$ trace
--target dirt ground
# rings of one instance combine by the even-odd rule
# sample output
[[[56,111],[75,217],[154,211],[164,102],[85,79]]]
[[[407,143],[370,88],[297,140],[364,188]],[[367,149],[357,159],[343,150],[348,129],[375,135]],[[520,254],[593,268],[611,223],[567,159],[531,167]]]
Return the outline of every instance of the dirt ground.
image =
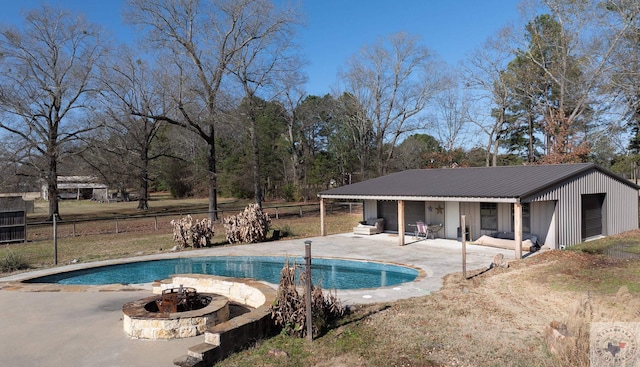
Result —
[[[369,360],[382,361],[386,359],[393,366],[571,366],[588,365],[589,321],[640,321],[640,297],[623,285],[612,293],[587,285],[595,281],[590,276],[598,273],[598,269],[634,269],[632,276],[638,277],[637,261],[608,259],[603,257],[567,251],[550,251],[524,260],[513,261],[507,269],[495,268],[465,281],[459,274],[448,276],[441,291],[427,297],[401,301],[365,319],[363,323],[364,333],[374,336],[372,343],[381,347],[368,349],[373,354]],[[564,343],[549,338],[552,325],[562,331]]]

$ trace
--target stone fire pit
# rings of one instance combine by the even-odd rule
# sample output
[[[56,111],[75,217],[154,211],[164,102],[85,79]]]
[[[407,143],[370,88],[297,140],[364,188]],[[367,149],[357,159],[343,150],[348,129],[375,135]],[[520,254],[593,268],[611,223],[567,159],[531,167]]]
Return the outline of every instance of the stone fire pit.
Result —
[[[226,296],[208,293],[197,293],[194,288],[186,288],[181,286],[176,288],[165,289],[160,296],[156,295],[128,303],[123,306],[123,314],[124,330],[130,337],[138,339],[152,339],[150,340],[184,338],[201,335],[210,327],[229,320],[229,302]]]

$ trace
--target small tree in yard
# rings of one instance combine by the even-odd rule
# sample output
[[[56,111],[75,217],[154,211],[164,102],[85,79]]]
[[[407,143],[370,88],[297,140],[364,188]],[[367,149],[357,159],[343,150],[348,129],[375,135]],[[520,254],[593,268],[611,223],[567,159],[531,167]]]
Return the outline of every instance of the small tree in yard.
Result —
[[[306,323],[306,296],[305,292],[299,293],[296,285],[295,276],[297,267],[295,263],[291,267],[288,258],[282,270],[277,297],[270,309],[272,318],[277,326],[282,327],[283,331],[290,336],[305,337],[307,332]],[[312,313],[312,329],[313,337],[317,337],[326,331],[332,323],[342,317],[346,314],[346,308],[342,306],[340,302],[335,295],[330,293],[325,297],[321,285],[311,287],[312,305],[311,304]],[[299,285],[305,284],[307,273],[302,272],[299,278]]]
[[[199,221],[197,219],[194,223],[192,216],[188,215],[178,220],[173,220],[170,222],[174,228],[173,229],[174,241],[178,244],[179,248],[191,247],[198,248],[211,246],[211,240],[214,235],[214,230],[212,222],[207,217]]]
[[[270,219],[268,214],[264,213],[261,207],[258,204],[254,203],[246,207],[243,212],[237,215],[227,217],[223,220],[226,233],[226,238],[229,243],[257,243],[265,240],[270,226]]]

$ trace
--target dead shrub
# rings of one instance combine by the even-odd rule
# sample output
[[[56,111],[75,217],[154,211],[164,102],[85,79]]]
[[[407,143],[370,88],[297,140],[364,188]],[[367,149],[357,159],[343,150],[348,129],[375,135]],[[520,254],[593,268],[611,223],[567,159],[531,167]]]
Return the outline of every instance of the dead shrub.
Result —
[[[196,248],[207,247],[211,246],[211,240],[214,235],[214,228],[212,223],[207,217],[199,221],[197,219],[194,223],[192,216],[188,215],[178,220],[173,220],[170,222],[173,227],[173,238],[180,248],[192,247]]]
[[[593,315],[593,309],[590,301],[588,297],[584,297],[576,303],[564,321],[553,321],[547,328],[545,334],[545,338],[549,349],[554,356],[556,366],[589,366],[590,325]]]
[[[300,273],[299,282],[302,292],[298,292],[296,285],[297,264],[290,265],[288,257],[281,272],[281,276],[276,300],[270,308],[272,318],[276,325],[281,327],[286,334],[292,336],[303,337],[307,336],[306,309],[306,289],[303,285],[306,281],[306,272]],[[312,285],[311,290],[312,300],[311,304],[312,314],[312,332],[314,338],[323,334],[336,321],[345,315],[346,309],[334,294],[330,292],[325,296],[321,287]]]
[[[225,230],[226,238],[229,243],[255,243],[265,241],[270,225],[270,218],[257,203],[252,203],[247,206],[244,211],[234,216],[228,216],[223,219]]]

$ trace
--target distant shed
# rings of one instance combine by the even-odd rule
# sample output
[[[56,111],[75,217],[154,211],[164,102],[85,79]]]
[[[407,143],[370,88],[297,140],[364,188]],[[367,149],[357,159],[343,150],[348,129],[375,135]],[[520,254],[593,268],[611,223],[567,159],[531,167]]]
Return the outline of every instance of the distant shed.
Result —
[[[99,182],[98,178],[94,176],[58,176],[58,185],[59,197],[63,199],[75,199],[79,200],[86,197],[98,201],[108,201],[108,186],[103,183]],[[48,196],[47,183],[42,183],[41,193],[43,200],[48,200]]]

